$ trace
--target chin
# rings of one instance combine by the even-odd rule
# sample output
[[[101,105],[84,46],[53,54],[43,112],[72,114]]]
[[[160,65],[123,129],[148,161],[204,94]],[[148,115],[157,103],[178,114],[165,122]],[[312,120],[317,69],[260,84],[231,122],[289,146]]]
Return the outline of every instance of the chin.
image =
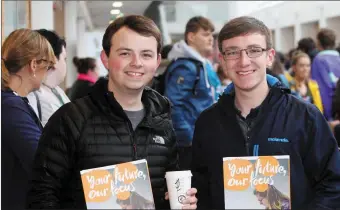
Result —
[[[240,83],[235,83],[235,86],[239,89],[243,91],[251,91],[255,89],[259,84],[260,83],[250,82],[244,83],[244,82],[242,83],[238,82]]]

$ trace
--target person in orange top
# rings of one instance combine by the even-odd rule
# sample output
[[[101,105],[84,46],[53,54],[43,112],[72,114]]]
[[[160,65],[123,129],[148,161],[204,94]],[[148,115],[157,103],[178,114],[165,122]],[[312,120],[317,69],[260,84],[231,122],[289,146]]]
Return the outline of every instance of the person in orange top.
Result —
[[[319,89],[317,82],[311,79],[310,80],[311,62],[309,57],[306,53],[299,51],[293,55],[292,62],[292,70],[293,70],[295,74],[292,81],[290,83],[290,89],[294,92],[300,97],[304,100],[314,104],[323,114],[323,107]]]

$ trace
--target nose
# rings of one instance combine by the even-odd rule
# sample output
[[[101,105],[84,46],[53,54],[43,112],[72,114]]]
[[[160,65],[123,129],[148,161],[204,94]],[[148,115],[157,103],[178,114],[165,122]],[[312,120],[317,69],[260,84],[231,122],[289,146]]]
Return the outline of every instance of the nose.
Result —
[[[247,54],[245,50],[244,50],[240,52],[241,54],[239,60],[240,58],[240,63],[241,67],[245,67],[249,65],[250,65],[251,61],[250,63],[250,59]]]
[[[132,59],[130,63],[130,65],[134,67],[139,68],[143,66],[143,64],[139,56],[135,54],[132,56]]]

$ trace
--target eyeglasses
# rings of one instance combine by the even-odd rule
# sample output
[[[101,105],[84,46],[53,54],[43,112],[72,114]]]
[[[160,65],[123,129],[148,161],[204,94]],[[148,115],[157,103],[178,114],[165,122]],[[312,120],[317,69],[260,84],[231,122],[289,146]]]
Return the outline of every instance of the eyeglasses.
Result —
[[[54,67],[53,63],[52,65],[49,65],[46,67],[47,72],[48,71],[53,69]],[[41,59],[37,60],[38,63],[42,61],[47,62],[45,63],[50,63],[51,64],[51,62],[45,59]]]
[[[222,54],[225,60],[231,60],[240,58],[241,56],[242,51],[245,51],[248,57],[251,58],[255,58],[261,56],[265,50],[266,51],[270,49],[266,49],[259,47],[250,47],[252,48],[240,49],[231,50],[227,50],[223,52],[222,53]]]

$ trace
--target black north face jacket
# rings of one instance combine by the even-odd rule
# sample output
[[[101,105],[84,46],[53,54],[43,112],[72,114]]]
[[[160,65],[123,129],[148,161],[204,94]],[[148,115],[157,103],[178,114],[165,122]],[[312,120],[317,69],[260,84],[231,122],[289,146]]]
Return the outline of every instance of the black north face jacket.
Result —
[[[90,95],[67,104],[62,107],[51,117],[44,130],[39,143],[34,164],[32,186],[28,195],[27,202],[28,208],[39,209],[53,209],[64,208],[71,209],[86,208],[80,175],[81,170],[122,163],[142,159],[147,159],[154,198],[156,208],[169,208],[169,202],[163,199],[166,191],[165,172],[171,170],[177,170],[177,161],[176,142],[170,116],[170,105],[168,100],[150,88],[145,88],[142,97],[146,115],[134,132],[130,121],[120,105],[115,99],[113,93],[107,90],[108,80],[102,80],[95,84]],[[160,137],[165,141],[158,141]]]

